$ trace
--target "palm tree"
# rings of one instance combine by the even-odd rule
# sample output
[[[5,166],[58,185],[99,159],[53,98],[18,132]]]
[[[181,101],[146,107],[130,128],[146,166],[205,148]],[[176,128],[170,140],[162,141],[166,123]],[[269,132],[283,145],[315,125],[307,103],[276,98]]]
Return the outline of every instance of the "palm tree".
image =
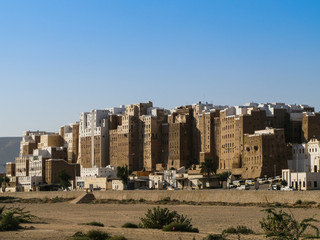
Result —
[[[206,158],[204,162],[201,162],[200,166],[201,170],[200,173],[207,177],[207,180],[209,183],[210,175],[214,173],[216,174],[217,169],[218,167],[216,163],[210,158]]]

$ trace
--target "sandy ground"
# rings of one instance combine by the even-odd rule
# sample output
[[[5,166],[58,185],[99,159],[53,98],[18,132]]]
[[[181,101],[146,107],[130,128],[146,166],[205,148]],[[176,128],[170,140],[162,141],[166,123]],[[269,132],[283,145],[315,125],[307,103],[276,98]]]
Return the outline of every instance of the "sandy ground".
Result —
[[[188,233],[164,232],[160,230],[146,229],[124,229],[120,227],[126,222],[139,223],[139,218],[143,217],[148,208],[154,207],[157,205],[141,204],[72,204],[65,202],[63,203],[58,203],[24,204],[20,203],[10,204],[4,204],[8,207],[23,207],[39,218],[39,223],[26,224],[27,227],[33,226],[35,229],[0,233],[0,239],[70,239],[73,234],[78,231],[86,232],[91,229],[98,229],[106,231],[114,235],[123,235],[129,239],[143,240],[150,239],[157,240],[164,239],[173,240],[186,239],[186,240],[195,238],[197,240],[201,239],[210,233],[221,233],[221,231],[230,226],[244,225],[254,230],[255,232],[262,233],[259,222],[264,215],[262,208],[256,207],[215,206],[166,205],[161,205],[177,212],[192,218],[193,226],[199,228],[200,233]],[[300,219],[310,217],[316,214],[320,219],[320,209],[291,209],[296,218]],[[106,226],[102,228],[98,227],[78,225],[80,223],[91,222],[89,221],[96,221],[101,222]],[[261,235],[252,235],[250,236],[242,236],[241,239],[266,239]],[[237,239],[234,235],[231,239]]]

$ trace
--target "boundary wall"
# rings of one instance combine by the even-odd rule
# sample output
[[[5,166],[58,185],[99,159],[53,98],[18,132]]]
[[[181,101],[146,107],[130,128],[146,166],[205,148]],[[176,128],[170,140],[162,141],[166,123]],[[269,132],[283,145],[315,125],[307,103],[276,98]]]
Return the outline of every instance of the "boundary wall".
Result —
[[[107,190],[109,191],[94,191],[93,194],[97,200],[107,199],[124,200],[132,199],[137,200],[143,199],[149,201],[158,201],[168,197],[172,200],[200,202],[214,202],[237,203],[285,203],[294,204],[297,200],[306,201],[312,201],[320,203],[320,191],[277,191],[257,190],[259,191],[251,190],[248,191],[244,190],[227,190],[217,189],[215,190],[176,190],[172,191],[164,190],[137,190],[115,191]],[[49,198],[49,199],[57,197],[66,198],[76,198],[84,194],[86,191],[54,191],[50,192],[24,192],[0,193],[0,196],[9,196],[26,199],[35,198]]]

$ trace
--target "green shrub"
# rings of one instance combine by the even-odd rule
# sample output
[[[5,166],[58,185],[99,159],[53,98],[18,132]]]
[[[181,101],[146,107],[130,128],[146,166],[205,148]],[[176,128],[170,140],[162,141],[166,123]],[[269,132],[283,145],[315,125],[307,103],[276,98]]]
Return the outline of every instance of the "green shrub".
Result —
[[[313,201],[303,201],[303,204],[308,205],[314,205],[318,203],[314,201]]]
[[[162,229],[163,227],[164,226],[169,224],[174,221],[175,218],[177,214],[176,211],[174,211],[170,212],[169,209],[165,208],[161,208],[158,206],[157,208],[153,208],[153,210],[149,209],[148,209],[146,215],[145,213],[145,218],[140,218],[142,225],[145,228],[149,228]]]
[[[0,196],[0,202],[7,203],[11,203],[15,201],[16,201],[20,200],[16,198],[15,197],[5,196]]]
[[[96,240],[105,240],[111,237],[110,236],[108,233],[97,230],[90,230],[86,235],[89,239]]]
[[[170,202],[171,198],[170,200],[170,197],[166,197],[164,198],[160,201],[166,202]]]
[[[97,230],[92,230],[85,234],[81,232],[76,232],[72,237],[73,240],[127,240],[125,237],[120,235],[110,236],[108,233]]]
[[[8,231],[17,230],[22,227],[20,227],[20,221],[18,217],[14,216],[14,212],[10,211],[10,212],[3,213],[1,217],[0,227],[0,231]]]
[[[87,235],[84,234],[80,231],[76,232],[73,236],[74,237],[82,237]]]
[[[89,225],[93,226],[104,227],[104,224],[100,222],[92,221],[93,222],[84,223],[80,225]]]
[[[3,206],[0,210],[0,231],[8,231],[17,230],[22,227],[20,227],[20,223],[30,223],[35,216],[31,215],[29,211],[24,211],[24,208],[7,208],[5,211],[5,206]]]
[[[162,228],[163,231],[172,231],[189,232],[198,232],[200,231],[196,228],[192,228],[188,223],[183,223],[173,222],[167,225]]]
[[[250,234],[254,234],[254,231],[250,229],[245,226],[239,225],[241,226],[237,226],[237,228],[232,227],[226,228],[228,229],[223,230],[223,233],[232,234],[243,234],[247,235]]]
[[[224,236],[223,234],[209,234],[209,235],[202,239],[203,240],[227,240]]]
[[[262,210],[267,213],[267,217],[262,219],[262,221],[260,221],[261,227],[265,233],[267,238],[275,239],[288,240],[311,239],[319,238],[319,228],[312,224],[319,221],[313,218],[304,219],[300,222],[297,221],[292,214],[289,214],[281,210],[277,212],[274,208],[269,208],[269,209]],[[313,234],[309,233],[308,237],[303,237],[304,232],[309,228],[311,228],[316,232]]]
[[[139,200],[140,203],[147,201],[145,199],[141,198]]]
[[[165,208],[161,208],[158,206],[157,208],[153,208],[153,210],[149,209],[145,215],[147,217],[143,218],[140,218],[141,222],[140,226],[144,228],[152,228],[161,229],[165,226],[172,224],[176,224],[180,228],[184,226],[183,228],[188,230],[189,231],[193,231],[198,232],[198,229],[196,229],[192,228],[191,219],[186,216],[178,214],[176,211],[170,211],[169,209]],[[172,228],[174,226],[171,226],[171,230]],[[165,228],[165,229],[169,229],[170,227],[169,228]],[[170,230],[165,230],[168,231]]]
[[[51,202],[54,203],[63,202],[63,198],[56,196],[55,198],[51,199]]]
[[[128,222],[124,224],[123,223],[122,228],[138,228],[138,225],[137,225],[133,223]]]
[[[73,240],[91,240],[85,235],[87,234],[83,234],[80,230],[79,232],[76,232],[72,237]]]
[[[298,205],[302,204],[302,200],[298,200],[294,203],[297,205]]]

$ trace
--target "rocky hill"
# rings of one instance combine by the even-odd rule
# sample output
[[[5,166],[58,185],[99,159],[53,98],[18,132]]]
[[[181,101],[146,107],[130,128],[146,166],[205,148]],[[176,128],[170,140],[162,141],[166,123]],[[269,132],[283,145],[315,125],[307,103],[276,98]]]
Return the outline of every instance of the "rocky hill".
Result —
[[[21,137],[0,137],[0,173],[4,173],[5,171],[5,163],[8,162],[14,162],[16,157],[20,156],[19,155],[19,153]]]

